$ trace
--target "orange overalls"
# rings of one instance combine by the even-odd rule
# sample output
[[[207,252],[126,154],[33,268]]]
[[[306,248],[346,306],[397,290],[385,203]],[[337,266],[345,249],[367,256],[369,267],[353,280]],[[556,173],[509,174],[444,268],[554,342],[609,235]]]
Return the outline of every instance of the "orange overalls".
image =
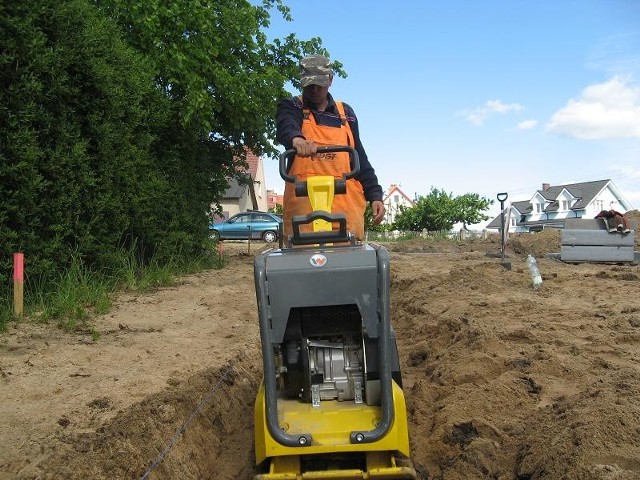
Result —
[[[343,174],[350,172],[349,153],[344,152],[315,155],[311,157],[295,156],[288,173],[299,181],[314,176],[323,175],[341,178]],[[336,102],[336,106],[342,120],[340,127],[318,125],[309,109],[304,109],[301,131],[305,138],[313,141],[319,146],[348,146],[355,147],[353,135],[344,110],[343,102]],[[346,181],[347,193],[335,195],[331,213],[344,213],[347,218],[347,231],[351,232],[361,241],[364,237],[364,215],[366,207],[366,202],[362,185],[358,180],[353,178]],[[283,226],[285,239],[292,234],[292,217],[296,215],[307,215],[312,211],[308,197],[296,197],[294,184],[286,182],[283,203]],[[300,232],[312,232],[312,224],[301,226]]]

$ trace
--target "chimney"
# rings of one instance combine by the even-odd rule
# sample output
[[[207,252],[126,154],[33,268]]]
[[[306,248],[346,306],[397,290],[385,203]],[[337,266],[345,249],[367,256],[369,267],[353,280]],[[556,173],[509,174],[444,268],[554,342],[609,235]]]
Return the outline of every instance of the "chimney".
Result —
[[[548,183],[543,183],[542,185],[542,189],[543,191],[547,191],[550,187],[550,184]]]

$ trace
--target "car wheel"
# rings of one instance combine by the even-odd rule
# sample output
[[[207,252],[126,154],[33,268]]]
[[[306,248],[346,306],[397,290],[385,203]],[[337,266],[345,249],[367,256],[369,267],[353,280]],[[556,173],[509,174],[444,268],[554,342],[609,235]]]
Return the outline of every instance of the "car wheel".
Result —
[[[213,229],[210,233],[210,238],[215,241],[219,241],[220,239],[220,235],[218,231],[214,230]]]
[[[275,232],[271,231],[268,231],[264,232],[262,237],[264,241],[270,243],[274,242],[277,238],[277,236]]]

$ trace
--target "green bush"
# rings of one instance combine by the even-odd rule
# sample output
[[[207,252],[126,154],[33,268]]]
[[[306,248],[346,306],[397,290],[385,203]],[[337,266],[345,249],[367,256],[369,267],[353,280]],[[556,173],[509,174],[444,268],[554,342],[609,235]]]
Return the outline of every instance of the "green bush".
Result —
[[[171,104],[153,82],[154,72],[148,60],[123,41],[117,27],[89,2],[82,0],[45,0],[36,2],[14,2],[2,11],[0,34],[0,207],[0,271],[4,279],[10,278],[13,251],[25,252],[25,275],[41,287],[54,283],[68,271],[78,256],[89,270],[116,269],[121,249],[130,249],[135,244],[140,261],[165,261],[178,255],[193,256],[199,254],[206,234],[206,211],[213,193],[198,166],[201,159],[184,158],[170,143],[183,133],[176,131]],[[4,287],[0,294],[7,299],[9,292]]]

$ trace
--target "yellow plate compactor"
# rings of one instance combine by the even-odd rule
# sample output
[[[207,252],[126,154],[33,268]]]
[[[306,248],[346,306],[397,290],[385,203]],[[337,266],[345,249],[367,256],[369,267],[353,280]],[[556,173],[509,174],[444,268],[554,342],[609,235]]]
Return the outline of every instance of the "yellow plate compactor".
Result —
[[[357,242],[347,230],[346,217],[341,212],[331,213],[332,195],[346,192],[346,180],[355,176],[359,169],[357,152],[349,147],[321,147],[318,153],[349,152],[351,170],[338,179],[331,177],[312,177],[301,183],[286,173],[286,164],[296,150],[288,150],[280,156],[280,174],[284,180],[296,184],[296,195],[309,197],[313,212],[305,216],[293,216],[292,225],[293,235],[287,239],[287,247],[268,250],[256,256],[254,268],[263,360],[264,376],[255,403],[255,455],[260,471],[255,480],[374,479],[417,479],[409,458],[408,425],[395,337],[390,321],[389,254],[382,246]],[[300,226],[313,223],[313,232],[300,232]]]

